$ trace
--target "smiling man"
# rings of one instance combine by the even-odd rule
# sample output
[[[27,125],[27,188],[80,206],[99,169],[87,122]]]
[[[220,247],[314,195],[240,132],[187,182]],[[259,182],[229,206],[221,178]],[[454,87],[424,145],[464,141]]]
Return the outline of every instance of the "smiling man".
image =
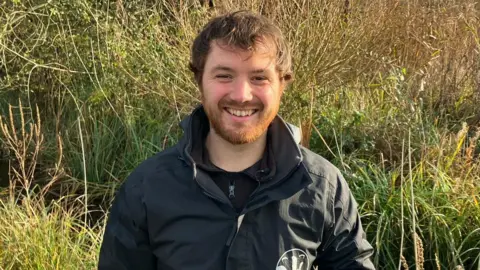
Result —
[[[297,128],[285,122],[278,114],[281,98],[292,77],[291,53],[281,31],[267,19],[247,11],[240,11],[213,18],[202,30],[193,43],[190,66],[200,90],[202,102],[181,124],[184,130],[184,136],[175,147],[163,151],[143,162],[135,169],[118,191],[108,218],[99,259],[99,269],[156,269],[160,270],[213,269],[244,270],[286,269],[290,270],[331,269],[374,269],[371,259],[373,249],[366,239],[357,209],[357,205],[340,171],[328,161],[298,144],[300,136]]]

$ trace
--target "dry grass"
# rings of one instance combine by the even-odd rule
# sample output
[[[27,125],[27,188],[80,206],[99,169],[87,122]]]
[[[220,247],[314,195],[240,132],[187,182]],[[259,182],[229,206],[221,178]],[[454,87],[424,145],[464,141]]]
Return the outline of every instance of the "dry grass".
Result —
[[[355,1],[300,1],[231,0],[217,1],[215,10],[200,6],[197,1],[145,0],[113,1],[109,4],[86,0],[40,3],[35,0],[22,0],[0,3],[0,147],[9,163],[11,189],[2,196],[0,231],[3,237],[0,266],[9,269],[36,269],[43,263],[46,269],[71,269],[75,263],[86,269],[93,268],[101,228],[84,226],[91,206],[108,206],[114,189],[139,162],[176,142],[180,134],[177,123],[200,99],[188,67],[190,44],[199,29],[210,17],[227,10],[252,9],[266,15],[280,25],[293,48],[295,80],[286,93],[281,110],[282,117],[302,127],[304,144],[329,158],[344,171],[359,202],[369,238],[376,247],[375,262],[380,268],[452,269],[458,266],[469,270],[479,266],[480,188],[480,106],[480,6],[476,0],[439,0],[411,1],[389,0]],[[22,235],[22,227],[29,228],[32,234]],[[68,254],[75,254],[70,265],[66,259]]]

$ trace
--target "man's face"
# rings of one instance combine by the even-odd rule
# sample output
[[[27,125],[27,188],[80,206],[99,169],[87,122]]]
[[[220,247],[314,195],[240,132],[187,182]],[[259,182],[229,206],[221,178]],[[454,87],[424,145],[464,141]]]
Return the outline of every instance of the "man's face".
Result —
[[[278,112],[281,98],[284,87],[275,68],[275,59],[267,47],[261,44],[257,45],[255,52],[246,51],[236,48],[226,46],[214,41],[211,45],[211,49],[207,57],[202,78],[202,83],[200,87],[202,94],[202,102],[214,132],[232,144],[243,144],[253,142],[266,132],[267,128]]]

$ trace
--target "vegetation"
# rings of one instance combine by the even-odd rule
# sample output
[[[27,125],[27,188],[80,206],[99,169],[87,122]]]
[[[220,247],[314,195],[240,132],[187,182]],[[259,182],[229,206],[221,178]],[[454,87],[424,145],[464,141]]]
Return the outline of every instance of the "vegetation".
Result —
[[[154,153],[174,144],[181,134],[178,123],[199,102],[199,94],[188,66],[190,44],[200,27],[212,16],[223,11],[247,8],[261,12],[279,23],[294,51],[295,80],[286,93],[281,110],[282,117],[302,128],[304,145],[325,156],[342,169],[359,204],[363,223],[375,248],[374,262],[379,269],[480,269],[480,263],[480,4],[474,0],[438,0],[408,1],[386,0],[356,1],[293,1],[231,0],[217,1],[214,9],[199,5],[200,1],[142,0],[116,1],[64,0],[8,0],[0,2],[0,187],[0,269],[94,269],[106,214],[115,190],[137,164]]]

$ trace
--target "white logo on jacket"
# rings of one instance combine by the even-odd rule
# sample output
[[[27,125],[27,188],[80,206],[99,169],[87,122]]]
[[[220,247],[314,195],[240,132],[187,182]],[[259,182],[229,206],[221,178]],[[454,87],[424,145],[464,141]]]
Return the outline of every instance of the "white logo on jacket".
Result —
[[[277,263],[277,265],[276,270],[308,270],[309,264],[309,259],[306,253],[303,251],[299,249],[292,249],[287,251],[282,255]]]

